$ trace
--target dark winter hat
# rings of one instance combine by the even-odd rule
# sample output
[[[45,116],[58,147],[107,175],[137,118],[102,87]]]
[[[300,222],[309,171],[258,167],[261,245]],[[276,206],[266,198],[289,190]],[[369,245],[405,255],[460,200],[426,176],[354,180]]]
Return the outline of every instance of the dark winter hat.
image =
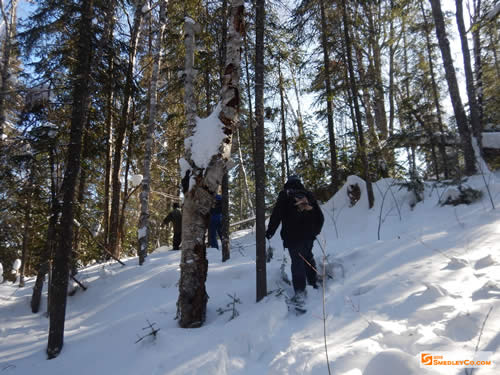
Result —
[[[292,175],[288,177],[287,183],[297,183],[295,182],[301,183],[301,182],[300,178],[296,175]]]
[[[180,207],[179,205],[180,204],[176,202],[174,203],[173,204],[173,208],[176,209]]]

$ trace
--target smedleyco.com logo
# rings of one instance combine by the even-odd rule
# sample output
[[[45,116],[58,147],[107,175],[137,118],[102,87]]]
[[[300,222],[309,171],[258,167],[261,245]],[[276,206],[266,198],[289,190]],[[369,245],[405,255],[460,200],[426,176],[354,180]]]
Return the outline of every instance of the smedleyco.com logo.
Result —
[[[452,352],[420,352],[420,367],[442,367],[442,366],[458,368],[493,368],[492,352],[480,351],[473,353],[462,351]]]
[[[432,365],[432,355],[428,353],[421,353],[421,364],[426,365]]]

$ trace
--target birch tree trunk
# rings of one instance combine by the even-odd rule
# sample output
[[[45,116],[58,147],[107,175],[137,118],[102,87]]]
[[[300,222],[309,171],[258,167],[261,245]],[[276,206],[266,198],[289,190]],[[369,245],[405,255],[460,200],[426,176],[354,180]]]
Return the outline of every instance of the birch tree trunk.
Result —
[[[239,123],[239,97],[240,55],[243,30],[243,0],[233,0],[231,11],[226,61],[218,117],[224,136],[218,147],[218,152],[212,156],[205,168],[196,164],[193,156],[196,152],[188,142],[185,152],[185,157],[181,164],[183,179],[183,187],[185,198],[183,212],[181,271],[179,286],[179,296],[177,304],[177,315],[180,327],[187,328],[200,327],[204,322],[206,313],[207,295],[205,287],[208,264],[206,257],[205,233],[208,227],[209,211],[218,188],[226,171],[231,150],[232,136]],[[185,71],[185,102],[187,126],[186,133],[187,138],[195,136],[196,131],[196,117],[193,79],[196,75],[193,69],[196,25],[191,19],[186,19],[185,26],[185,46],[186,50]]]
[[[465,165],[465,173],[470,176],[476,172],[475,159],[474,153],[471,140],[471,135],[467,119],[461,99],[450,49],[450,47],[445,28],[445,24],[443,14],[441,8],[440,0],[429,0],[431,4],[433,16],[435,23],[436,32],[443,61],[447,83],[452,104],[461,140],[464,153]]]
[[[143,177],[141,187],[142,189],[140,194],[141,210],[138,227],[138,247],[139,265],[143,264],[147,255],[149,240],[150,227],[149,220],[149,201],[151,178],[151,162],[153,146],[153,136],[156,122],[157,100],[157,85],[161,61],[162,42],[166,25],[166,12],[167,0],[162,0],[160,5],[158,25],[159,25],[153,49],[153,66],[151,75],[151,79],[149,101],[149,115],[145,141],[144,162],[142,173]]]
[[[73,231],[74,199],[75,188],[81,162],[82,134],[87,115],[90,95],[92,45],[93,0],[83,0],[80,2],[81,14],[78,35],[77,67],[74,73],[73,102],[71,119],[70,142],[68,148],[66,167],[62,187],[63,200],[61,222],[61,228],[54,260],[54,266],[50,289],[51,299],[49,308],[50,318],[47,354],[49,359],[57,357],[63,347],[66,303],[69,272],[69,261],[72,247]]]
[[[16,32],[17,6],[18,0],[12,0],[11,3],[10,12],[7,14],[2,0],[0,0],[0,5],[5,29],[4,38],[4,42],[2,48],[2,63],[0,73],[1,82],[0,91],[0,148],[3,143],[4,128],[6,121],[6,99],[9,95],[9,82],[11,66],[10,65],[11,56],[15,43],[14,39]]]

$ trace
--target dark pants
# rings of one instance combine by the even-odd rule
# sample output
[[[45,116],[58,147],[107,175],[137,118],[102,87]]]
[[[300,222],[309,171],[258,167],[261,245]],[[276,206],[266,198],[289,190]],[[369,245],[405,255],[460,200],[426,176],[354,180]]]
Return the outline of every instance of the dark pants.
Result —
[[[209,247],[218,249],[217,234],[221,238],[221,242],[222,240],[221,230],[222,220],[222,215],[220,214],[212,214],[210,218],[209,239]]]
[[[173,250],[180,250],[180,246],[182,237],[182,232],[174,232],[173,239]]]
[[[291,259],[291,263],[292,281],[295,292],[304,291],[306,286],[306,280],[309,285],[316,285],[316,266],[313,254],[312,255],[313,240],[305,240],[289,246],[289,251]]]

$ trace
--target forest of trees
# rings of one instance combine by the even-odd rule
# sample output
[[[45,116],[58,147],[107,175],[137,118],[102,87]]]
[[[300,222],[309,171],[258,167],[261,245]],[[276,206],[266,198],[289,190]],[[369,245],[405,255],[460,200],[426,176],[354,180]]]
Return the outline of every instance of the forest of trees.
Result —
[[[137,255],[141,265],[152,250],[170,240],[170,232],[160,226],[173,203],[185,198],[185,217],[206,231],[209,205],[221,188],[225,211],[223,257],[230,258],[228,232],[241,227],[230,225],[253,217],[243,225],[256,225],[257,250],[257,301],[266,295],[264,220],[288,174],[298,174],[321,201],[330,198],[350,175],[358,175],[366,181],[370,205],[374,204],[371,182],[387,176],[413,182],[419,180],[455,180],[482,171],[478,160],[484,157],[491,169],[499,166],[498,153],[482,148],[482,133],[500,130],[499,10],[494,0],[454,0],[451,12],[445,12],[441,0],[292,0],[288,1],[130,0],[58,0],[44,1],[0,0],[0,262],[8,280],[14,261],[21,258],[20,288],[26,276],[37,276],[31,304],[33,312],[38,312],[45,275],[50,274],[48,355],[55,358],[62,347],[68,282],[85,265]],[[198,326],[203,320],[206,293],[202,286],[206,277],[205,242],[183,244],[179,306],[180,326]],[[220,117],[226,136],[219,155],[205,169],[193,164],[186,142],[197,120],[213,114],[222,98]],[[453,61],[450,39],[459,40],[461,61]],[[187,311],[182,303],[196,299],[201,305],[200,311]],[[190,257],[199,258],[201,263],[188,268]],[[190,178],[198,181],[192,187],[181,182]],[[194,285],[188,275],[201,274]]]

